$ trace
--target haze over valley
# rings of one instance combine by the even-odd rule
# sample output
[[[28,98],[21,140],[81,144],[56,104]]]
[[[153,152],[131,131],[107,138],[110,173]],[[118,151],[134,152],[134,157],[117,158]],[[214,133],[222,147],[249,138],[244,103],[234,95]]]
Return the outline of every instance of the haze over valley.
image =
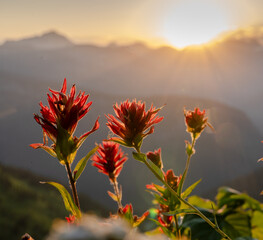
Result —
[[[207,196],[209,191],[225,183],[229,183],[251,174],[256,170],[263,171],[257,160],[263,156],[262,134],[263,108],[262,101],[263,83],[262,79],[263,71],[262,65],[263,55],[262,36],[247,38],[238,38],[234,35],[213,45],[200,48],[189,48],[179,50],[166,46],[152,49],[143,43],[137,43],[126,45],[111,44],[103,47],[89,44],[76,44],[58,32],[52,31],[39,36],[34,36],[15,41],[7,41],[0,46],[0,117],[1,143],[0,159],[1,163],[31,170],[42,175],[65,182],[64,170],[57,160],[50,157],[45,152],[33,150],[28,144],[42,141],[42,131],[33,118],[33,113],[39,113],[38,102],[43,101],[46,105],[46,93],[49,87],[58,90],[66,76],[69,86],[75,84],[78,90],[84,90],[90,94],[89,100],[93,101],[91,110],[79,125],[77,136],[91,128],[96,119],[100,115],[100,129],[89,138],[78,155],[78,160],[94,146],[94,142],[99,143],[108,136],[108,130],[105,125],[106,120],[104,114],[113,113],[112,105],[117,102],[135,98],[145,100],[148,108],[153,101],[155,107],[165,106],[160,112],[165,118],[155,129],[155,133],[144,140],[143,151],[147,152],[161,147],[165,169],[173,168],[177,174],[182,173],[185,163],[184,140],[189,139],[184,127],[183,108],[189,109],[196,107],[206,108],[210,123],[215,127],[215,132],[206,131],[197,142],[197,153],[193,158],[187,184],[202,178],[202,182],[198,185],[198,192]],[[153,178],[139,162],[133,160],[129,151],[129,158],[120,177],[120,183],[123,187],[124,195],[124,202],[130,201],[139,203],[136,208],[142,211],[150,197],[145,199],[145,184],[150,184]],[[105,204],[110,205],[111,201],[104,190],[111,188],[107,178],[98,173],[96,168],[89,166],[79,181],[79,189]],[[250,191],[254,195],[263,188],[258,184],[252,189],[241,185],[239,191]]]

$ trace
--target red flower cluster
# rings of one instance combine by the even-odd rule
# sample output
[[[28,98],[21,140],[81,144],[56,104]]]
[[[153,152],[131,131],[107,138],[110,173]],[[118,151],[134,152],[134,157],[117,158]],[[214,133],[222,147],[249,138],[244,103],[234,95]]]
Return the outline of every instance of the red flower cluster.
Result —
[[[94,155],[92,159],[93,163],[92,165],[98,168],[100,172],[101,172],[109,176],[109,179],[114,182],[116,178],[117,178],[121,171],[124,163],[127,159],[127,157],[123,155],[125,154],[119,148],[119,144],[113,142],[103,141],[103,146],[99,144],[98,153]]]
[[[98,118],[92,130],[86,133],[79,138],[72,136],[75,130],[79,120],[87,113],[92,102],[86,103],[89,95],[85,95],[85,92],[79,92],[75,99],[75,95],[76,89],[74,84],[71,90],[69,95],[66,95],[67,85],[66,78],[60,91],[56,91],[49,89],[53,96],[47,93],[49,106],[44,106],[41,101],[40,104],[41,109],[40,112],[42,117],[36,114],[34,117],[37,123],[40,124],[43,130],[44,138],[44,144],[38,143],[29,145],[34,148],[42,148],[53,156],[58,157],[61,163],[65,164],[65,161],[72,162],[75,156],[76,151],[80,146],[84,142],[88,135],[97,130],[99,127]],[[46,135],[52,140],[54,144],[50,147],[46,146]]]
[[[109,140],[115,141],[123,145],[130,147],[134,147],[138,150],[142,143],[143,138],[150,134],[154,132],[154,127],[153,125],[162,121],[163,117],[156,116],[160,108],[156,109],[152,106],[146,113],[145,108],[145,103],[139,101],[134,100],[131,102],[127,100],[119,105],[117,104],[113,107],[116,115],[116,119],[114,116],[110,115],[107,116],[108,121],[107,125],[111,131],[115,134],[119,136],[119,138],[112,138]]]
[[[184,114],[185,118],[185,122],[187,129],[188,132],[192,134],[193,138],[197,139],[206,126],[208,125],[207,118],[205,118],[205,110],[204,110],[201,112],[199,108],[195,108],[194,111],[187,111],[185,110]]]

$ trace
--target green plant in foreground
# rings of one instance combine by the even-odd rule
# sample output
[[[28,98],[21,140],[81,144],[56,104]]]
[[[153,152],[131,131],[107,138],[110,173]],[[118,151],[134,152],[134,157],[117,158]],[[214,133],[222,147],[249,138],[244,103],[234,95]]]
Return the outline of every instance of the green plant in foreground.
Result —
[[[49,106],[45,106],[40,102],[41,111],[40,112],[42,116],[36,115],[34,117],[36,121],[43,128],[43,143],[37,143],[29,145],[35,149],[41,148],[48,152],[52,156],[58,158],[61,165],[65,166],[67,173],[74,201],[72,200],[71,196],[64,186],[55,182],[41,182],[43,183],[47,183],[57,188],[63,198],[66,209],[73,215],[66,219],[72,223],[76,218],[79,219],[81,215],[80,205],[76,185],[78,177],[79,178],[92,154],[96,152],[97,146],[92,150],[83,158],[78,162],[72,173],[71,165],[75,159],[77,151],[89,135],[99,128],[98,118],[91,130],[80,137],[73,136],[75,130],[80,119],[82,119],[89,110],[89,108],[92,102],[86,103],[89,95],[85,95],[85,92],[81,92],[75,97],[76,88],[74,84],[69,95],[66,94],[67,86],[66,78],[60,91],[50,90],[52,97],[47,93]],[[52,146],[48,146],[48,137],[53,142]]]

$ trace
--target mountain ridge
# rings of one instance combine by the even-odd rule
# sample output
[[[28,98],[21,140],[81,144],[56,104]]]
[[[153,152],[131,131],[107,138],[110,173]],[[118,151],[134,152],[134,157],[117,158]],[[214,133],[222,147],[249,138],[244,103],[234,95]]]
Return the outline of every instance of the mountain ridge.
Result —
[[[40,35],[27,37],[22,39],[16,40],[8,40],[3,43],[0,47],[7,48],[15,48],[19,47],[38,49],[42,50],[55,49],[69,47],[74,45],[73,42],[68,39],[68,38],[54,30],[52,30],[47,32]]]

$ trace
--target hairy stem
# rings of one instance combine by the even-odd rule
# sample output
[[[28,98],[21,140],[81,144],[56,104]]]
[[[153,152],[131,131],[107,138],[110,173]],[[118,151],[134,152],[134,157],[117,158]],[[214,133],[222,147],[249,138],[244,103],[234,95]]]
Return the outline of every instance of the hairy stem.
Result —
[[[192,154],[188,154],[188,159],[187,157],[186,165],[181,181],[182,183],[179,189],[179,196],[181,196],[181,191],[182,193],[184,183],[189,169],[191,156],[193,155],[193,152],[192,153]],[[195,138],[193,138],[191,146],[191,147],[192,152],[194,148],[195,142]]]
[[[117,197],[117,201],[119,209],[122,209],[121,199],[120,192],[118,187],[118,183],[116,179],[115,178],[112,182],[112,183],[114,190],[115,193]]]
[[[80,209],[80,205],[78,195],[77,193],[76,182],[73,178],[71,168],[68,162],[66,162],[66,168],[68,175],[69,182],[71,187],[74,201],[75,205]]]

